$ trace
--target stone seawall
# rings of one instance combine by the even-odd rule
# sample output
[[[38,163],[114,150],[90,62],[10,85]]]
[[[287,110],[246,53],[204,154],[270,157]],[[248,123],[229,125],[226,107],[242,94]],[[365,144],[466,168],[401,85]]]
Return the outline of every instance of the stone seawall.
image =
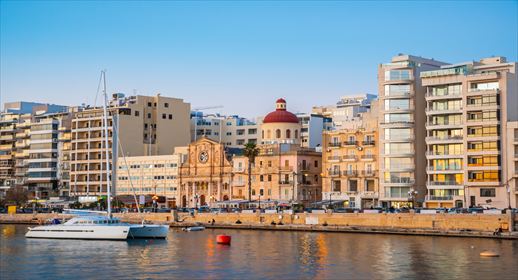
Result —
[[[482,236],[491,236],[494,231],[501,228],[505,237],[518,238],[518,233],[513,231],[516,217],[510,213],[504,214],[425,214],[403,213],[399,214],[339,213],[311,214],[305,213],[296,214],[220,213],[200,213],[193,216],[185,213],[148,213],[144,214],[126,213],[124,214],[113,214],[124,221],[139,223],[144,220],[155,223],[166,223],[176,227],[183,227],[199,223],[209,225],[214,221],[212,227],[229,228],[283,230],[351,231],[364,232],[418,234],[443,235]],[[0,223],[14,223],[37,224],[42,223],[50,219],[63,217],[63,214],[18,214],[12,215],[0,214]]]

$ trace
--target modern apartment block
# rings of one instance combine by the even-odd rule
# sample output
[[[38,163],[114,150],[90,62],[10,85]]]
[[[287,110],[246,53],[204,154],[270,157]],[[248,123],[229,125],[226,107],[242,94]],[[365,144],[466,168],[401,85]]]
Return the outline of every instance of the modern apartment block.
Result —
[[[123,198],[130,203],[134,203],[134,194],[138,199],[142,195],[150,199],[154,196],[158,197],[158,203],[170,208],[178,207],[180,202],[178,186],[178,169],[185,155],[176,153],[169,155],[149,156],[119,157],[118,162],[118,173],[116,185],[117,198]]]
[[[411,206],[413,201],[424,201],[426,190],[425,124],[426,120],[425,109],[425,88],[421,85],[420,74],[423,71],[439,69],[444,63],[430,59],[406,55],[399,55],[392,58],[392,62],[379,65],[378,71],[380,112],[379,121],[379,135],[380,143],[379,147],[380,165],[380,186],[382,206],[389,207]]]
[[[505,182],[506,188],[508,188],[508,192],[509,196],[508,198],[512,208],[518,208],[518,121],[511,121],[507,123],[507,148],[505,153],[509,155],[509,159],[507,162],[507,179]]]
[[[351,127],[351,123],[361,124],[361,114],[370,111],[372,101],[376,100],[377,96],[372,94],[359,94],[361,95],[349,96],[342,96],[338,102],[334,105],[324,106],[317,106],[313,107],[312,112],[314,114],[321,115],[328,118],[331,118],[333,123],[332,126],[338,129],[344,126]]]
[[[507,165],[512,165],[514,158],[514,148],[511,144],[514,139],[507,136],[508,131],[507,122],[518,120],[517,63],[507,63],[504,57],[491,57],[479,61],[440,66],[438,70],[421,72],[422,86],[426,88],[426,115],[427,185],[426,207],[455,207],[482,206],[505,208],[509,203],[509,196],[505,187],[513,170],[506,169]]]
[[[175,147],[188,145],[189,141],[189,126],[190,104],[180,99],[159,96],[134,96],[126,97],[122,94],[114,94],[109,103],[108,130],[108,148],[104,141],[103,111],[102,107],[90,108],[85,108],[80,112],[76,113],[72,121],[71,138],[71,196],[79,196],[84,201],[91,201],[93,196],[97,196],[106,194],[107,179],[105,173],[105,151],[107,147],[109,154],[110,170],[112,170],[111,182],[115,183],[117,176],[117,160],[119,156],[167,155],[172,154]]]
[[[62,122],[70,119],[71,113],[68,107],[59,105],[25,102],[13,102],[4,104],[4,110],[2,114],[2,129],[0,138],[2,142],[0,146],[1,168],[2,174],[1,183],[3,192],[14,186],[26,188],[30,193],[31,197],[40,198],[47,198],[51,195],[60,195],[62,184],[66,179],[62,178],[58,163],[63,152],[63,147],[58,145],[58,132],[57,128]]]
[[[256,143],[260,143],[261,137],[259,130],[260,125],[252,121],[235,115],[231,116],[222,116],[217,114],[213,115],[203,115],[203,113],[199,111],[195,111],[191,113],[191,141],[195,141],[204,136],[215,141],[223,143],[226,147],[235,148],[242,148],[247,142]]]
[[[331,118],[316,114],[296,114],[302,126],[300,134],[301,146],[307,148],[314,148],[322,146],[322,132],[326,131],[331,129],[333,125]]]
[[[327,204],[332,203],[338,207],[363,208],[377,207],[379,203],[379,172],[378,168],[379,164],[378,145],[379,145],[377,112],[378,102],[373,102],[373,111],[362,114],[361,125],[348,128],[342,128],[330,131],[323,132],[322,179],[322,192],[323,202]]]

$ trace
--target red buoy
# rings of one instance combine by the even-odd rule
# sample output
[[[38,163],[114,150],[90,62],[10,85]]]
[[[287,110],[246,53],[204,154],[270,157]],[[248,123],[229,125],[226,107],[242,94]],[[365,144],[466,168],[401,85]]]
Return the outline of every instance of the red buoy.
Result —
[[[229,245],[231,244],[231,236],[227,235],[217,235],[217,239],[216,239],[218,244]]]

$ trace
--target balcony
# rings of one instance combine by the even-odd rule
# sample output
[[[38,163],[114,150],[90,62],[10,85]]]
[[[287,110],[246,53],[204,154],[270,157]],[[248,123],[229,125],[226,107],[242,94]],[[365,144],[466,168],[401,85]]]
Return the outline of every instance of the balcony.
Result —
[[[464,156],[464,154],[457,154],[452,152],[452,153],[447,152],[427,151],[426,154],[428,158],[463,158]]]
[[[343,175],[346,176],[356,176],[358,175],[358,171],[356,170],[345,170],[347,171],[343,171]]]
[[[442,168],[434,167],[430,167],[430,166],[426,169],[428,173],[462,173],[463,171],[462,167],[460,166],[454,166],[446,168],[447,167],[440,167]]]
[[[292,185],[293,183],[294,182],[289,180],[285,181],[287,180],[285,180],[279,181],[279,184],[282,185]]]
[[[440,108],[442,109],[434,108],[426,108],[426,115],[430,115],[449,114],[458,114],[462,113],[463,108],[461,107],[457,108]]]
[[[466,95],[469,96],[489,95],[494,95],[499,93],[499,90],[497,89],[470,89]]]
[[[345,155],[344,157],[343,155],[343,160],[346,161],[355,161],[357,160],[357,156],[355,155]]]
[[[336,177],[336,176],[340,176],[341,173],[340,170],[330,170],[329,172],[329,176]]]
[[[436,196],[434,195],[427,195],[426,198],[427,201],[444,201],[453,200],[453,195]]]
[[[350,141],[345,141],[343,142],[343,146],[356,146],[358,143],[358,141],[354,141],[348,140]]]
[[[375,159],[375,155],[362,155],[361,158],[362,160],[373,161]]]
[[[426,129],[440,129],[455,128],[460,127],[464,124],[461,122],[453,122],[445,121],[443,122],[434,122],[436,123],[431,122],[427,122],[426,125]]]
[[[332,143],[328,143],[328,147],[331,147],[336,148],[341,146],[341,143],[339,142],[330,142]]]
[[[426,100],[430,100],[449,99],[453,99],[462,98],[462,93],[460,92],[448,92],[441,94],[439,94],[431,92],[427,92],[425,96]]]
[[[435,142],[462,142],[464,137],[461,135],[457,135],[453,136],[432,136],[426,137],[426,142]]]
[[[428,183],[427,181],[427,186],[432,187],[438,187],[451,186],[455,186],[462,187],[463,185],[463,183],[462,182],[452,181],[429,181]]]
[[[361,173],[363,176],[368,177],[372,177],[377,176],[377,171],[371,170],[362,170]]]
[[[326,159],[328,159],[328,161],[339,161],[341,158],[341,156],[330,156]]]
[[[411,178],[391,178],[391,180],[385,180],[384,183],[387,184],[414,184],[415,182],[415,180]]]
[[[365,146],[374,146],[375,144],[375,140],[368,140],[366,141],[362,141],[362,145]]]

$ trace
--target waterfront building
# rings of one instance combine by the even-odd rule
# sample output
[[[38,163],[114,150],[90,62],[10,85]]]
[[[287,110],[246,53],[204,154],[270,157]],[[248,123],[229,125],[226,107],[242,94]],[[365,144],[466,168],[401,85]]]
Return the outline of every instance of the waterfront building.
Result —
[[[442,65],[440,69],[421,72],[421,83],[426,89],[426,113],[427,185],[426,207],[457,207],[480,206],[503,208],[508,206],[509,195],[504,187],[511,176],[512,168],[514,161],[514,131],[507,127],[509,121],[518,121],[518,101],[516,63],[508,63],[504,57],[490,57],[479,61],[447,65]]]
[[[141,195],[150,200],[155,196],[157,197],[157,202],[161,205],[171,208],[179,207],[178,172],[182,159],[186,155],[177,151],[172,155],[144,156],[118,157],[118,174],[115,189],[118,198],[126,202],[134,203],[134,194],[139,200]]]
[[[378,102],[372,101],[373,110],[369,112],[363,113],[361,118],[353,128],[346,128],[343,126],[339,129],[323,132],[322,173],[322,193],[323,201],[336,204],[340,207],[359,208],[367,208],[379,206],[379,158],[378,154],[379,150],[378,123]]]
[[[229,116],[224,116],[217,114],[205,115],[200,111],[195,111],[191,113],[191,141],[195,141],[204,136],[215,141],[222,143],[227,147],[236,148],[242,148],[247,143],[261,143],[261,138],[259,132],[260,124],[244,118],[235,115]]]
[[[379,127],[380,185],[382,206],[389,207],[411,206],[413,201],[423,202],[426,194],[426,171],[425,122],[426,118],[425,111],[425,88],[421,85],[420,74],[423,71],[439,69],[445,63],[429,59],[408,55],[399,55],[392,58],[391,62],[379,65],[378,71],[379,95],[380,104]]]
[[[312,204],[321,200],[322,188],[322,181],[321,177],[322,167],[322,153],[315,150],[316,149],[302,147],[298,144],[278,143],[276,144],[267,144],[259,145],[259,154],[256,158],[251,173],[253,177],[251,192],[251,200],[256,202],[261,201],[264,203],[270,202],[283,203],[301,203],[308,207]],[[242,165],[245,169],[241,169],[240,160],[236,158],[236,163],[234,164],[236,183],[234,190],[240,191],[240,187],[245,186],[244,191],[246,198],[249,198],[248,193],[248,158],[241,158]]]
[[[111,180],[114,184],[117,177],[117,161],[119,153],[129,157],[133,156],[154,155],[167,155],[172,154],[175,147],[184,146],[189,143],[189,128],[190,104],[185,102],[181,99],[164,97],[159,94],[155,96],[134,96],[126,97],[122,94],[114,94],[108,105],[108,147],[104,143],[103,117],[103,107],[86,107],[80,112],[76,113],[72,121],[71,136],[71,169],[70,174],[71,196],[80,197],[80,202],[95,201],[99,195],[104,195],[106,191],[107,179],[104,173],[106,161],[105,156],[105,149],[108,148],[110,166],[112,173]]]
[[[62,155],[67,148],[66,145],[58,144],[59,136],[58,126],[66,127],[72,114],[69,107],[59,105],[28,102],[11,102],[4,104],[4,110],[2,114],[2,134],[0,138],[4,142],[0,145],[1,169],[4,176],[0,179],[3,193],[10,187],[16,186],[27,189],[32,197],[45,199],[52,195],[56,196],[67,194],[60,191],[67,189],[65,172],[60,171],[66,169]]]
[[[232,199],[232,155],[223,144],[203,136],[196,141],[189,144],[186,151],[186,160],[181,163],[179,167],[179,177],[178,181],[179,185],[178,194],[180,198],[179,205],[182,207],[199,207],[207,205],[214,205],[214,203],[222,201],[227,201]]]
[[[376,100],[377,96],[372,94],[358,94],[360,95],[346,96],[342,96],[338,102],[334,105],[322,106],[314,106],[311,113],[316,114],[332,119],[332,126],[338,129],[344,126],[351,127],[361,122],[361,114],[370,111],[372,101]]]
[[[325,117],[321,115],[310,113],[312,114],[301,114],[299,113],[295,115],[298,117],[301,124],[300,141],[302,147],[311,148],[322,147],[322,132],[332,129],[333,124],[331,117]]]
[[[508,198],[510,204],[512,208],[518,208],[518,121],[508,121],[507,124],[507,147],[505,152],[508,156],[507,167],[507,173],[508,175],[505,181],[505,185],[509,188],[508,193],[509,197]]]

